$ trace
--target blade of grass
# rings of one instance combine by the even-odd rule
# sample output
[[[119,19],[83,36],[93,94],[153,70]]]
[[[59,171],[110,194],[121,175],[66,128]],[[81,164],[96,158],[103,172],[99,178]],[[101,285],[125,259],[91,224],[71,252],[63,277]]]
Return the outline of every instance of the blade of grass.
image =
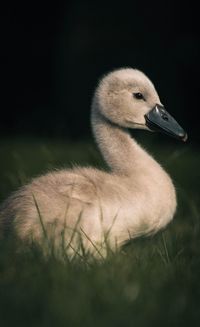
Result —
[[[69,242],[66,248],[65,249],[66,252],[69,246],[73,241],[75,234],[76,233],[80,234],[79,233],[79,231],[77,229],[79,223],[80,223],[82,216],[82,211],[81,211],[74,227],[72,230],[72,234]]]
[[[39,219],[42,229],[44,237],[48,242],[48,237],[43,221],[41,213],[36,199],[34,194],[32,193],[33,198],[34,202],[38,215]]]
[[[85,232],[81,227],[80,229],[84,235],[89,241],[93,246],[94,248],[103,260],[105,259],[101,253],[98,248],[95,244]]]
[[[165,237],[163,232],[162,234],[162,239],[163,241],[165,254],[167,259],[167,263],[170,263],[171,261],[169,256],[169,252],[168,251],[166,242]]]

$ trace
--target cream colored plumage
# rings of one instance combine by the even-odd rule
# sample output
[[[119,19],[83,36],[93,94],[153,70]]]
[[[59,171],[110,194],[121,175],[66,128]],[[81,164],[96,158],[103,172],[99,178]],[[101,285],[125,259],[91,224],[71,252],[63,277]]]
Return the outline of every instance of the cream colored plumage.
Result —
[[[1,229],[5,229],[5,226],[12,225],[20,238],[27,240],[33,239],[41,243],[43,236],[38,209],[38,207],[46,229],[51,235],[53,229],[57,248],[58,248],[65,228],[64,236],[66,247],[69,251],[77,250],[79,237],[81,236],[85,249],[97,254],[94,244],[102,246],[106,235],[112,249],[120,246],[130,238],[154,233],[166,226],[173,217],[176,207],[176,198],[174,186],[169,176],[163,169],[129,134],[128,128],[140,128],[147,129],[144,117],[156,104],[160,104],[160,99],[151,81],[141,72],[134,69],[128,68],[120,69],[110,73],[102,79],[94,94],[91,117],[92,127],[96,141],[105,160],[110,168],[109,172],[98,170],[94,168],[76,168],[69,170],[54,171],[35,179],[29,184],[24,186],[8,198],[2,206],[0,213]],[[146,101],[140,101],[132,95],[138,92],[144,93]],[[75,227],[77,232],[73,232]]]

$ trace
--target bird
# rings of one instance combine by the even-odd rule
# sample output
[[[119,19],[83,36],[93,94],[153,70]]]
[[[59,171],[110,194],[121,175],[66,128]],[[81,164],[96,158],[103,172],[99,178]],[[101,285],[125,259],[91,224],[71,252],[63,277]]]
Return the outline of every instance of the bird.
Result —
[[[44,236],[49,240],[53,240],[58,253],[62,242],[65,251],[71,255],[75,253],[81,255],[81,249],[98,257],[103,257],[106,245],[114,252],[121,248],[128,240],[143,236],[153,235],[164,228],[172,220],[176,210],[177,203],[175,187],[169,175],[161,166],[135,139],[130,130],[141,129],[151,131],[162,132],[183,141],[187,140],[187,134],[172,116],[166,111],[152,82],[142,71],[134,68],[119,68],[103,76],[100,80],[94,92],[91,107],[91,124],[94,138],[104,159],[108,166],[107,170],[99,169],[92,167],[74,167],[70,169],[53,170],[33,179],[30,183],[23,186],[9,196],[0,207],[0,231],[12,230],[21,239],[26,242],[33,242],[43,245]]]

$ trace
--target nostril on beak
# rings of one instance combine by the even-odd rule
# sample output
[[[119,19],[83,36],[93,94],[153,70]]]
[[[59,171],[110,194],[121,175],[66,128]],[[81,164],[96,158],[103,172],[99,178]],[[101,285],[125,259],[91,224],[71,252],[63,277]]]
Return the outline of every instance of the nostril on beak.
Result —
[[[161,116],[163,120],[168,121],[169,120],[168,116],[164,113],[162,113]]]

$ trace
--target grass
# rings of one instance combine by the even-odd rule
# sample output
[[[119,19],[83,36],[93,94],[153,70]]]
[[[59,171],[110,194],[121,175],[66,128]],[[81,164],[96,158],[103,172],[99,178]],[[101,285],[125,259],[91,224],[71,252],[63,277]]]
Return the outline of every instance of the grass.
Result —
[[[175,141],[169,144],[163,139],[162,145],[157,145],[153,136],[145,142],[147,147],[151,150],[171,175],[176,185],[179,206],[175,218],[165,231],[161,232],[154,237],[137,239],[129,243],[117,254],[110,254],[105,260],[88,262],[81,259],[77,256],[70,261],[59,262],[53,255],[45,259],[39,248],[33,244],[29,248],[22,243],[9,239],[0,242],[0,326],[7,326],[93,326],[176,326],[199,326],[200,316],[200,204],[199,196],[200,167],[200,155],[197,148],[187,145],[182,145]],[[70,167],[72,163],[99,165],[103,165],[102,160],[92,144],[86,142],[70,143],[59,141],[32,139],[5,139],[0,141],[0,200],[6,198],[9,193],[31,178],[52,168]],[[15,252],[17,247],[21,249],[20,253]]]

